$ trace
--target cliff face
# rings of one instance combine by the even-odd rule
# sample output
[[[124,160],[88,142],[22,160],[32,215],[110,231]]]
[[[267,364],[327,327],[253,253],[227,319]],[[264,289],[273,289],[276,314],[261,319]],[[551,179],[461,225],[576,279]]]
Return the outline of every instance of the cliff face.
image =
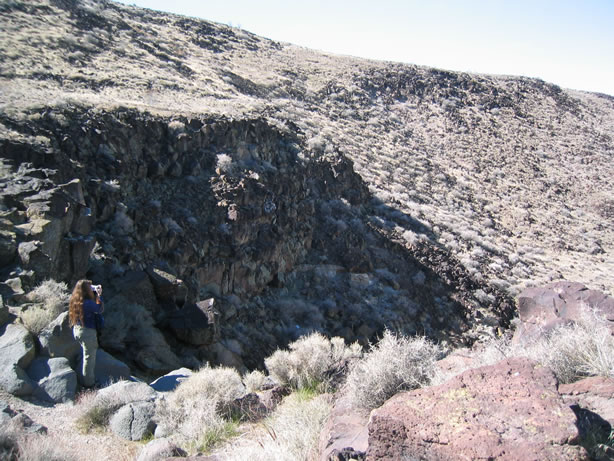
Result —
[[[472,280],[455,259],[441,250],[432,249],[414,254],[391,240],[376,211],[386,206],[374,199],[348,159],[339,154],[317,154],[305,148],[300,130],[274,127],[261,119],[250,120],[162,118],[135,111],[85,112],[50,109],[31,120],[3,119],[3,123],[22,138],[3,143],[2,156],[5,168],[3,180],[5,275],[28,288],[49,277],[70,281],[86,276],[104,284],[113,315],[135,303],[146,307],[184,360],[210,358],[210,348],[220,340],[238,350],[242,360],[253,366],[276,347],[314,329],[365,343],[386,326],[408,334],[423,333],[460,342],[477,312],[476,290],[485,294],[491,289]],[[206,325],[192,324],[194,302],[215,297],[215,315]],[[490,318],[490,327],[506,321],[510,313],[508,304],[499,302]],[[129,337],[121,344],[109,334],[106,347],[127,353]],[[398,216],[407,231],[417,225],[409,216]],[[149,295],[136,295],[148,278],[152,284]],[[19,299],[7,283],[4,294]],[[144,344],[132,344],[135,355]]]
[[[0,6],[3,37],[0,41],[0,157],[2,161],[0,253],[2,296],[17,305],[20,294],[48,277],[71,282],[85,275],[104,284],[112,310],[146,311],[182,363],[209,360],[254,366],[269,352],[308,331],[316,330],[365,343],[386,327],[408,334],[421,333],[459,343],[508,325],[512,312],[510,299],[525,285],[563,277],[580,280],[598,289],[611,290],[612,210],[614,98],[568,91],[537,80],[452,73],[432,69],[328,55],[278,43],[214,23],[128,7],[105,1],[13,1]],[[107,347],[130,357],[148,340],[107,339]],[[195,302],[214,297],[214,307]]]

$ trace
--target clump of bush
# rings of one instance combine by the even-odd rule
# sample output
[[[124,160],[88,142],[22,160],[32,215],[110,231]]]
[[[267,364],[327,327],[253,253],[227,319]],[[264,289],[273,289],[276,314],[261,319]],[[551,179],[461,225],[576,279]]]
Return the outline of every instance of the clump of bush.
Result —
[[[346,381],[346,391],[351,401],[356,407],[368,410],[379,407],[388,399],[400,391],[413,389],[429,385],[437,373],[435,363],[443,354],[442,348],[424,337],[419,336],[410,338],[395,334],[386,330],[378,343],[371,346],[369,351],[362,359],[355,362],[351,368]]]
[[[266,379],[266,375],[262,372],[258,370],[254,370],[243,377],[243,383],[248,393],[258,392],[263,389]]]
[[[70,295],[67,285],[63,282],[59,282],[49,279],[44,281],[33,290],[26,295],[26,300],[34,304],[21,312],[20,317],[25,327],[34,334],[38,334],[64,311],[68,309],[68,303]]]
[[[265,359],[265,365],[270,375],[281,384],[289,386],[295,389],[311,388],[323,391],[329,390],[334,385],[337,375],[342,373],[348,362],[358,358],[362,355],[361,347],[356,343],[346,347],[343,338],[335,337],[329,340],[319,333],[314,333],[297,340],[289,345],[289,350],[278,350],[271,356]]]
[[[298,391],[285,398],[273,415],[263,423],[263,430],[235,440],[221,454],[221,458],[229,461],[236,460],[266,461],[271,460],[286,461],[309,460],[318,459],[318,442],[321,430],[325,420],[329,415],[331,407],[331,400],[329,394],[316,394],[304,391]]]
[[[558,326],[548,333],[520,342],[512,343],[509,338],[496,338],[485,344],[481,351],[477,354],[475,366],[488,365],[509,357],[528,357],[551,369],[561,383],[570,383],[589,376],[601,376],[614,378],[614,337],[611,333],[606,319],[595,313],[587,313],[574,323]]]
[[[236,399],[244,395],[245,391],[240,375],[234,369],[225,367],[215,368],[205,366],[180,384],[173,392],[159,401],[156,410],[156,421],[166,432],[175,434],[184,441],[193,444],[200,449],[208,449],[218,441],[232,433],[232,428],[222,415],[226,406]]]

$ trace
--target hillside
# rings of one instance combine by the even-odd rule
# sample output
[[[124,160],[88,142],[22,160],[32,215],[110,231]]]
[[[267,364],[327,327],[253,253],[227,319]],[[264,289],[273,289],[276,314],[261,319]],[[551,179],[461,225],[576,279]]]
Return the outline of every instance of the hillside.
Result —
[[[80,176],[88,206],[96,211],[94,230],[97,260],[120,267],[112,270],[143,269],[163,259],[163,268],[186,281],[190,300],[209,295],[237,295],[246,303],[265,288],[284,287],[279,278],[294,280],[291,299],[299,298],[301,271],[284,270],[299,264],[327,273],[347,272],[361,299],[369,296],[360,286],[379,285],[376,304],[389,295],[379,310],[403,301],[442,305],[469,311],[478,319],[503,310],[500,296],[514,296],[524,287],[564,277],[611,293],[614,195],[612,191],[614,99],[604,95],[567,91],[541,81],[524,78],[462,74],[415,66],[330,55],[271,41],[224,25],[103,2],[13,1],[2,4],[1,131],[6,170],[13,151],[53,152],[56,185]],[[222,221],[242,193],[245,206],[255,192],[228,191],[229,175],[210,173],[221,161],[234,166],[235,185],[250,189],[245,177],[262,177],[265,184],[260,202],[280,200],[278,210],[295,209],[276,230],[289,234],[284,248],[276,248],[270,267],[258,273],[259,255],[237,256],[237,247],[266,246],[257,236],[234,236],[226,255],[201,249],[208,262],[207,271],[227,273],[238,257],[247,274],[235,288],[194,272],[194,265],[203,266],[203,257],[192,259],[184,246],[144,233],[138,223],[149,226],[146,198],[167,210],[164,232],[181,233],[195,206],[180,207],[212,192]],[[335,162],[352,164],[340,183],[331,187],[326,172],[313,173],[311,165],[328,162],[336,180]],[[318,317],[328,308],[334,318],[341,300],[334,299],[325,306],[309,301],[296,315]],[[191,239],[223,240],[225,235],[191,215],[199,223]],[[419,326],[408,326],[401,313],[401,332],[442,330],[443,323],[422,317]],[[338,323],[307,319],[305,328],[342,330],[348,320]],[[294,215],[304,216],[315,205],[312,222],[296,230]],[[368,337],[400,314],[377,316],[378,326],[365,332]],[[179,184],[186,178],[191,181],[205,170],[208,186]],[[93,177],[109,186],[96,192],[91,188]],[[127,215],[125,232],[109,232]],[[313,200],[314,173],[322,196]],[[400,281],[409,264],[413,282]],[[428,295],[420,294],[423,279],[428,279]],[[497,314],[487,325],[506,324]],[[152,185],[138,189],[143,174]],[[297,195],[308,198],[304,204],[291,203]],[[23,164],[16,177],[29,177]],[[348,243],[347,225],[357,236]],[[68,270],[62,278],[69,281],[76,274]],[[127,258],[125,250],[143,244]],[[280,253],[291,254],[288,261],[279,261]],[[302,186],[287,178],[301,176]],[[29,284],[51,274],[40,273]],[[159,184],[169,176],[174,185]],[[349,261],[348,248],[358,254]],[[403,263],[389,258],[402,254]],[[301,325],[293,316],[286,323]],[[275,192],[271,184],[285,183]],[[208,151],[205,159],[193,154]],[[328,280],[333,291],[338,280]]]
[[[327,393],[304,400],[316,383],[335,391],[354,363],[354,383],[370,396],[380,379],[366,364],[403,369],[390,359],[404,354],[372,347],[382,336],[418,354],[419,387],[432,385],[418,399],[463,395],[470,379],[472,396],[487,399],[491,381],[504,393],[511,370],[519,370],[518,393],[534,383],[527,415],[546,391],[560,420],[571,428],[560,441],[555,422],[545,447],[585,455],[578,445],[605,444],[610,432],[586,443],[596,420],[583,427],[584,409],[570,411],[575,388],[559,389],[558,383],[598,374],[607,406],[612,401],[611,320],[614,294],[614,96],[563,89],[534,78],[469,74],[323,53],[263,38],[243,30],[202,20],[130,7],[105,0],[8,0],[0,2],[0,363],[0,398],[44,423],[80,424],[72,403],[79,353],[66,319],[68,292],[83,276],[104,285],[106,326],[99,339],[102,349],[118,359],[123,377],[136,376],[147,382],[172,371],[178,384],[190,369],[206,375],[210,365],[231,367],[226,405],[247,397],[248,379],[260,380],[256,389],[270,393],[265,415],[291,390],[266,389],[264,375],[246,372],[267,369],[275,382],[301,392],[287,400],[307,419],[312,405],[318,418],[289,424],[294,428],[310,424],[309,437],[316,439],[326,418],[344,417],[346,408]],[[165,415],[179,428],[204,415],[221,426],[229,422],[194,389],[183,397],[133,382],[136,396],[126,394],[122,381],[102,407],[110,413],[136,402],[148,412],[160,411],[160,395],[173,395],[186,414]],[[75,381],[71,402],[43,409],[36,399],[42,385],[29,363],[46,363],[64,360]],[[96,433],[78,434],[77,439],[132,459],[141,446]],[[528,348],[509,339],[562,324],[559,344],[540,337]],[[296,383],[288,369],[315,358],[320,373]],[[542,432],[508,426],[514,451]],[[572,326],[587,306],[600,308],[610,319]],[[598,372],[572,361],[586,349],[598,354]],[[458,450],[429,435],[428,457]],[[254,422],[251,443],[262,446],[263,427]],[[98,397],[84,392],[77,408],[81,411]],[[19,334],[24,356],[15,359],[13,347]],[[62,430],[52,427],[50,440],[66,440]],[[394,382],[382,402],[406,385]],[[489,373],[463,371],[492,363]],[[584,404],[611,422],[612,414]],[[367,421],[364,413],[356,427],[364,434]],[[366,459],[380,459],[374,444]],[[443,404],[441,419],[454,425]],[[238,405],[260,404],[261,395]],[[473,443],[457,448],[474,454]],[[314,439],[304,449],[314,452]],[[91,459],[104,459],[104,449]],[[200,451],[188,443],[190,455]]]

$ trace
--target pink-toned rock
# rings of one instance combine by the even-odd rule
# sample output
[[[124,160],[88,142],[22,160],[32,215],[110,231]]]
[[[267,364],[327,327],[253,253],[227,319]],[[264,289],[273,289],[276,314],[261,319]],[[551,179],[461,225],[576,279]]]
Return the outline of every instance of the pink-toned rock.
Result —
[[[574,412],[565,404],[557,391],[557,381],[551,371],[528,359],[506,359],[495,365],[469,370],[441,385],[398,394],[372,413],[370,418],[367,460],[387,460],[410,459],[430,460],[487,459],[541,461],[589,460],[587,452],[578,445],[579,435]]]
[[[571,405],[577,405],[582,408],[590,410],[605,420],[614,428],[614,379],[602,377],[589,377],[577,382],[559,386],[559,392],[563,397],[564,401]]]
[[[337,400],[320,435],[319,452],[321,461],[344,459],[340,454],[346,449],[352,449],[352,452],[362,453],[366,452],[368,444],[368,432],[367,425],[369,417],[368,413],[359,411],[353,408],[348,398],[345,396]]]
[[[592,310],[596,310],[607,318],[611,323],[611,329],[614,335],[614,298],[595,290],[590,290],[580,283],[562,281],[549,284],[544,287],[527,288],[518,297],[518,311],[520,323],[516,330],[513,340],[516,342],[532,338],[538,335],[551,330],[557,326],[577,320]]]

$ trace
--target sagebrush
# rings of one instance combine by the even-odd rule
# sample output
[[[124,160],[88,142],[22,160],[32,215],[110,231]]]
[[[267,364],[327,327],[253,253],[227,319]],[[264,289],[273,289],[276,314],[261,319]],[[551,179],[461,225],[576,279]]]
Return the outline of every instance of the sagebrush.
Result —
[[[418,388],[429,385],[436,374],[435,362],[442,357],[442,348],[423,336],[409,337],[398,335],[386,330],[378,343],[374,344],[361,360],[355,362],[348,375],[345,388],[351,401],[356,407],[368,410],[381,406],[386,400],[400,391]]]
[[[62,282],[57,282],[51,279],[44,281],[33,290],[26,295],[26,300],[34,304],[29,306],[20,313],[21,320],[26,328],[34,334],[38,334],[63,312],[67,310],[70,295],[66,283]]]
[[[361,349],[357,342],[347,347],[342,338],[335,337],[330,340],[319,333],[314,333],[301,338],[289,345],[289,350],[278,350],[271,356],[265,359],[265,365],[270,375],[282,385],[288,385],[296,389],[311,387],[326,390],[331,383],[336,372],[335,368],[345,366],[345,361],[350,361],[361,356]]]
[[[244,394],[245,390],[240,377],[236,370],[227,367],[213,368],[205,366],[180,384],[175,390],[171,392],[163,399],[159,401],[156,410],[156,420],[169,434],[174,434],[185,443],[189,444],[210,446],[212,442],[205,440],[213,434],[226,433],[224,429],[227,422],[223,417],[223,407]]]
[[[561,383],[570,383],[589,376],[601,376],[614,378],[614,337],[610,330],[610,322],[601,315],[595,312],[589,312],[573,323],[561,325],[546,333],[514,342],[505,337],[493,339],[485,344],[475,356],[473,367],[489,365],[508,357],[528,357],[551,369]]]
[[[326,394],[302,393],[300,391],[285,398],[276,411],[259,426],[260,430],[252,432],[249,436],[239,438],[234,440],[217,453],[220,459],[231,461],[247,460],[256,461],[309,461],[317,458],[318,452],[318,442],[322,426],[330,412],[331,406],[330,396]]]

